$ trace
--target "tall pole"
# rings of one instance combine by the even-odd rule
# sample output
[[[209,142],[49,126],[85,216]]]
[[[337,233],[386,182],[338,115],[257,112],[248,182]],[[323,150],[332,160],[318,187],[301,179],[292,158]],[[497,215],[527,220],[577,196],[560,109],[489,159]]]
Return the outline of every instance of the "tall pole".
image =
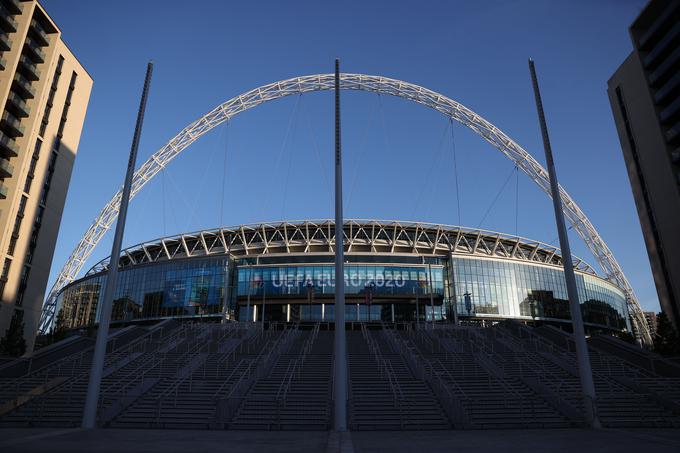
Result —
[[[344,267],[344,243],[342,181],[341,133],[340,112],[340,77],[339,60],[335,59],[335,66],[335,208],[335,326],[334,351],[335,355],[334,386],[335,405],[334,410],[334,426],[336,431],[346,431],[347,377],[347,367],[345,329]]]
[[[151,60],[148,64],[129,158],[120,204],[118,218],[116,226],[103,298],[101,304],[101,314],[89,379],[87,394],[83,415],[82,428],[96,428],[97,411],[105,356],[112,309],[112,300],[116,288],[119,260],[127,213],[138,147],[142,128],[149,87],[153,70],[153,63]]]
[[[555,215],[558,232],[571,315],[581,384],[584,398],[584,405],[586,418],[592,428],[599,428],[600,424],[597,415],[595,390],[581,312],[567,231],[565,223],[561,197],[549,138],[533,59],[529,59],[529,65],[535,98],[536,106],[541,129]]]

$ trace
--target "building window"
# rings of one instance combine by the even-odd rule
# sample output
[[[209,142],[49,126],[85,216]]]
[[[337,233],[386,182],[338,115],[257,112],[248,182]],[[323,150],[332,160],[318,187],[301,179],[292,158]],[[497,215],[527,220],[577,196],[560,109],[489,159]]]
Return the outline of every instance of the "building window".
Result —
[[[54,97],[58,87],[58,83],[63,65],[64,60],[63,56],[60,56],[58,62],[54,75],[46,105],[42,119],[39,134],[40,136],[44,137],[45,132],[47,126],[49,122],[49,117],[53,105]]]
[[[37,139],[32,156],[25,182],[24,188],[24,192],[28,194],[30,191],[35,174],[35,171],[40,154],[42,143],[41,139]]]
[[[62,112],[59,126],[48,164],[47,169],[40,196],[40,200],[36,216],[34,220],[28,249],[25,257],[23,270],[15,304],[20,307],[23,303],[23,299],[27,285],[34,254],[38,240],[51,183],[56,167],[61,139],[65,125],[67,120],[68,108],[70,104],[75,86],[77,75],[74,71],[70,80],[69,87]],[[55,80],[61,72],[64,58],[60,58],[55,75]]]
[[[10,258],[6,258],[4,262],[4,266],[3,267],[2,272],[0,275],[0,298],[1,298],[4,292],[5,285],[8,279],[8,277],[12,261]]]
[[[16,245],[17,240],[19,236],[21,224],[24,216],[27,200],[27,196],[22,196],[20,202],[15,221],[7,253],[9,255],[13,255]]]

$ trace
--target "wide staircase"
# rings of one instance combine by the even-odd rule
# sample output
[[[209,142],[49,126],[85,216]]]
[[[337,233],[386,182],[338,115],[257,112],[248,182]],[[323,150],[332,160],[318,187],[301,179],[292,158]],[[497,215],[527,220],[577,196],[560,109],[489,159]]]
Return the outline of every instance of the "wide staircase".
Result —
[[[362,325],[360,331],[347,331],[347,345],[349,369],[349,427],[354,430],[424,430],[449,429],[451,424],[444,409],[426,382],[414,376],[402,355],[394,349],[380,332],[371,330]]]
[[[538,393],[511,374],[508,374],[503,364],[498,363],[495,356],[485,347],[483,339],[478,338],[465,328],[420,331],[406,330],[401,333],[401,340],[405,348],[413,350],[427,375],[428,379],[436,379],[457,398],[463,410],[462,427],[478,429],[505,428],[552,428],[569,426],[567,419]]]
[[[112,331],[108,340],[96,423],[101,427],[122,428],[296,430],[328,430],[333,424],[334,332],[329,324],[185,322],[166,320],[151,326],[129,326]],[[346,332],[348,368],[348,424],[351,430],[515,429],[583,426],[587,425],[572,335],[546,325],[535,329],[510,320],[487,328],[441,324],[416,327],[410,324],[350,323]],[[599,420],[604,427],[680,427],[680,364],[610,337],[599,335],[589,339],[589,351],[597,397],[595,402]],[[81,423],[93,351],[94,339],[74,336],[39,351],[35,355],[0,364],[0,427],[75,427]]]
[[[80,424],[85,400],[92,358],[93,348],[90,347],[20,377],[3,379],[2,395],[14,394],[11,398],[4,397],[5,401],[0,410],[0,427],[11,426],[76,426]],[[149,329],[137,327],[128,328],[113,334],[109,338],[103,370],[101,390],[102,397],[100,406],[102,410],[106,409],[107,397],[118,403],[127,390],[137,385],[142,374],[138,373],[140,365],[158,360],[157,355],[159,349],[168,344],[175,344],[183,334],[185,339],[189,336],[188,327],[174,322],[160,324]]]
[[[591,346],[589,352],[596,395],[596,407],[598,418],[603,426],[612,428],[627,427],[680,427],[680,405],[673,399],[678,397],[675,387],[669,386],[676,378],[662,377],[636,367],[631,363],[611,355]],[[523,348],[522,359],[532,363],[540,361],[552,364],[552,369],[562,378],[551,384],[547,381],[546,386],[553,394],[557,394],[572,407],[582,412],[583,404],[574,344],[570,334],[548,326],[532,329],[518,323],[506,322],[489,331],[498,330],[500,339],[508,344],[514,342],[515,348]],[[569,381],[569,385],[562,384]]]
[[[191,351],[192,361],[186,353],[167,358],[167,365],[155,369],[152,373],[158,382],[110,421],[109,426],[121,428],[162,428],[207,429],[214,424],[216,397],[228,390],[252,368],[253,364],[265,348],[281,333],[274,330],[267,331],[239,326],[229,329],[225,329],[214,326],[213,338],[204,342],[204,352]]]
[[[310,330],[299,330],[295,337],[278,357],[268,373],[255,382],[241,401],[236,413],[229,424],[229,429],[284,430],[326,430],[330,427],[333,338],[332,332],[320,330],[320,324],[315,324]]]

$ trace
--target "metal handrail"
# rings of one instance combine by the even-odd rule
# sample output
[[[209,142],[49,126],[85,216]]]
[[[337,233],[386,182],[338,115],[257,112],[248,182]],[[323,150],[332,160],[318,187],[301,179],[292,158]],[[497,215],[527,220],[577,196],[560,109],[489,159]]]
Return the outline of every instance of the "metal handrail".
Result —
[[[305,361],[306,357],[311,350],[318,335],[320,324],[316,323],[313,328],[311,333],[306,340],[299,354],[293,362],[289,362],[287,369],[277,392],[277,399],[281,398],[286,399],[288,391],[295,376],[300,377],[300,373]]]
[[[432,363],[424,357],[419,349],[414,344],[414,348],[409,347],[405,339],[398,337],[394,331],[383,326],[383,331],[386,338],[392,343],[393,347],[401,353],[406,359],[409,366],[414,374],[420,372],[420,378],[426,381],[435,393],[452,423],[457,426],[465,426],[469,424],[469,419],[465,412],[464,405],[464,401],[469,399],[463,390],[458,384],[453,377],[449,375],[451,384],[458,390],[459,395],[452,393],[448,385],[444,384],[439,374],[435,372]],[[446,374],[449,372],[440,364]]]
[[[14,387],[17,394],[25,384],[37,378],[45,378],[37,385],[43,385],[48,382],[51,378],[64,375],[73,377],[82,373],[87,374],[89,370],[81,368],[84,365],[85,357],[91,354],[93,350],[93,345],[84,350],[68,356],[46,365],[23,376],[15,380],[9,385],[0,387],[0,389]],[[147,333],[134,340],[122,349],[108,353],[105,360],[104,369],[116,362],[122,356],[134,352],[138,349],[143,350],[150,341],[152,336],[156,334],[157,330],[152,330]],[[165,327],[163,326],[160,327],[161,333]],[[28,384],[34,386],[35,382]],[[64,368],[70,366],[70,370]]]

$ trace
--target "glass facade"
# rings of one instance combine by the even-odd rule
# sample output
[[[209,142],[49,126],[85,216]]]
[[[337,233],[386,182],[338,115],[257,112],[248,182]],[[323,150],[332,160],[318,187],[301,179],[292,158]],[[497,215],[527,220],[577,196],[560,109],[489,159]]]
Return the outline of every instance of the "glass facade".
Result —
[[[412,296],[416,294],[429,294],[430,291],[443,297],[444,291],[444,266],[379,266],[346,264],[345,269],[345,295],[362,295],[370,291],[374,297],[389,296]],[[255,267],[243,266],[238,269],[238,294],[255,296],[268,295],[273,296],[296,295],[307,296],[307,292],[312,290],[319,295],[334,295],[335,279],[335,266],[327,264],[314,266],[277,266]]]
[[[455,300],[457,313],[463,317],[487,319],[517,318],[566,322],[570,316],[565,284],[561,268],[510,260],[470,258],[455,255],[452,261],[439,257],[375,255],[349,255],[345,266],[346,320],[351,321],[383,321],[443,320],[451,317]],[[263,313],[267,321],[334,320],[333,298],[335,283],[335,274],[332,256],[306,255],[276,256],[276,264],[258,264],[257,256],[230,261],[223,254],[218,256],[162,261],[121,269],[113,306],[112,322],[176,317],[220,316],[224,311],[230,319],[262,319]],[[595,276],[579,272],[576,277],[584,320],[588,324],[611,329],[629,329],[625,297],[617,287]],[[106,276],[100,272],[74,282],[61,292],[58,299],[59,320],[69,328],[86,326],[98,320],[98,307]]]
[[[224,297],[224,281],[226,273],[227,258],[197,259],[165,262],[133,268],[125,268],[120,271],[112,309],[112,321],[122,321],[171,317],[214,315],[221,313],[222,301]],[[69,327],[76,327],[90,324],[99,318],[99,302],[102,297],[106,274],[98,274],[83,279],[67,287],[59,296],[58,307],[62,321]]]
[[[511,318],[529,317],[533,319],[560,320],[567,320],[571,319],[565,280],[561,268],[529,264],[520,262],[485,259],[453,258],[453,279],[455,283],[455,296],[457,312],[462,315],[482,317],[489,315],[496,317]],[[614,329],[628,329],[628,316],[625,295],[613,285],[601,279],[588,274],[576,273],[577,289],[584,322]]]

